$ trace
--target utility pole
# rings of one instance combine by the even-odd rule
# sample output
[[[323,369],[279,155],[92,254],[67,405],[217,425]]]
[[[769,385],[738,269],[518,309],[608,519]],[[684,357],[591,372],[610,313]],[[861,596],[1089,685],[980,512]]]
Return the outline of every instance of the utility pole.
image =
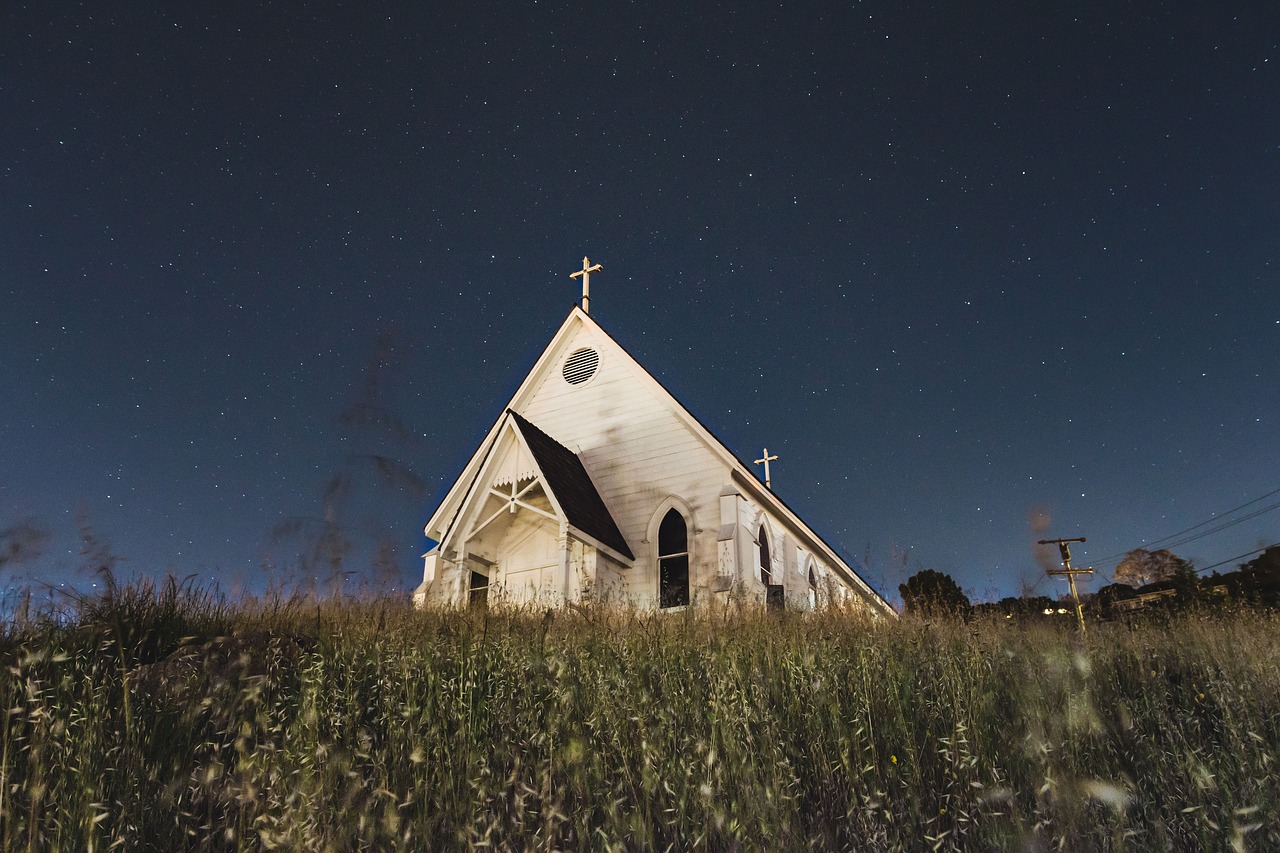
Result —
[[[1058,546],[1060,552],[1063,569],[1059,570],[1047,570],[1047,575],[1060,576],[1066,576],[1069,582],[1071,594],[1073,598],[1081,632],[1085,633],[1085,625],[1082,606],[1080,602],[1075,581],[1075,575],[1091,575],[1095,572],[1092,568],[1084,569],[1072,567],[1069,543],[1086,541],[1085,537],[1063,539],[1039,540],[1037,544],[1043,545],[1054,544]]]

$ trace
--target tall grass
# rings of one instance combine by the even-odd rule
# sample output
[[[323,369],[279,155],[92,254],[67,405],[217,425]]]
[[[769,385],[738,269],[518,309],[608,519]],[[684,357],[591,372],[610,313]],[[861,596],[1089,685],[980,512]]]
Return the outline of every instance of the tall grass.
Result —
[[[501,849],[1143,850],[1272,849],[1280,846],[1280,791],[1275,762],[1280,735],[1280,672],[1276,616],[1256,614],[1095,627],[1086,638],[1052,627],[863,622],[845,615],[681,614],[666,617],[600,609],[543,613],[414,612],[399,602],[290,600],[231,605],[197,590],[172,586],[113,589],[67,618],[12,625],[2,640],[0,844],[5,850],[207,849],[410,850],[489,846]]]

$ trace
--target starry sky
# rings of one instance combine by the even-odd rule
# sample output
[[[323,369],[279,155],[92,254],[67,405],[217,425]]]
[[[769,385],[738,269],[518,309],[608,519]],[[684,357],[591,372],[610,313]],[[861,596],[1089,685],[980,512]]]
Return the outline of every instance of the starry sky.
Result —
[[[580,294],[570,274],[587,254],[605,270],[592,278],[592,315],[747,464],[769,446],[775,491],[888,596],[922,567],[948,572],[976,599],[1066,589],[1042,576],[1057,550],[1033,548],[1036,538],[1088,536],[1073,556],[1107,575],[1128,548],[1165,543],[1203,569],[1280,540],[1280,6],[1274,3],[625,3],[8,3],[0,13],[0,524],[4,585],[91,589],[104,558],[124,574],[188,577],[229,590],[319,579],[329,570],[315,546],[337,530],[349,582],[406,590],[420,580],[421,526]]]

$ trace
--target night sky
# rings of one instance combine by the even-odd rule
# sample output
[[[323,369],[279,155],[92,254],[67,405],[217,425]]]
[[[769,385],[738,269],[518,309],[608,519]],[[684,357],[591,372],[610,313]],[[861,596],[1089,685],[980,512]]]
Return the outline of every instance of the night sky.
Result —
[[[329,522],[352,546],[342,565],[354,582],[408,590],[421,578],[422,525],[581,292],[570,276],[587,254],[605,270],[592,278],[592,315],[744,462],[773,451],[774,490],[889,597],[919,568],[948,572],[977,599],[1066,587],[1044,579],[1033,539],[1088,536],[1073,556],[1107,574],[1128,548],[1169,542],[1203,569],[1280,539],[1280,6],[1276,3],[1004,3],[710,4],[707,3],[7,3],[0,15],[0,527],[25,550],[1,553],[5,585],[92,587],[104,556],[123,574],[191,576],[226,590],[319,578],[329,569],[308,555]]]

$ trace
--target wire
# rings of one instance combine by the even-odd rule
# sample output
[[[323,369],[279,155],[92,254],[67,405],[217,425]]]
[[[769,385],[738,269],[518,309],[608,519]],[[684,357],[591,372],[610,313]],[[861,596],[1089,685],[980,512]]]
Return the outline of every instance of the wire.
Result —
[[[1240,510],[1280,493],[1280,487],[1259,497],[1219,514],[1207,520],[1171,534],[1145,542],[1138,547],[1147,548],[1164,543],[1172,539],[1223,519]],[[1173,543],[1168,547],[1174,547],[1221,530],[1240,522],[1247,520],[1280,507],[1280,502],[1240,519],[1226,524],[1202,534]],[[1129,552],[1125,551],[1097,560],[1096,563],[1105,564],[1123,557]]]
[[[1280,547],[1280,543],[1274,543],[1274,544],[1262,547],[1254,550],[1202,568],[1194,569],[1197,574],[1204,572],[1210,569],[1216,568],[1239,559],[1257,554],[1275,547]]]
[[[1193,536],[1188,537],[1169,544],[1167,547],[1172,548],[1208,536],[1257,517],[1273,510],[1280,508],[1280,502],[1276,503],[1226,523]]]

